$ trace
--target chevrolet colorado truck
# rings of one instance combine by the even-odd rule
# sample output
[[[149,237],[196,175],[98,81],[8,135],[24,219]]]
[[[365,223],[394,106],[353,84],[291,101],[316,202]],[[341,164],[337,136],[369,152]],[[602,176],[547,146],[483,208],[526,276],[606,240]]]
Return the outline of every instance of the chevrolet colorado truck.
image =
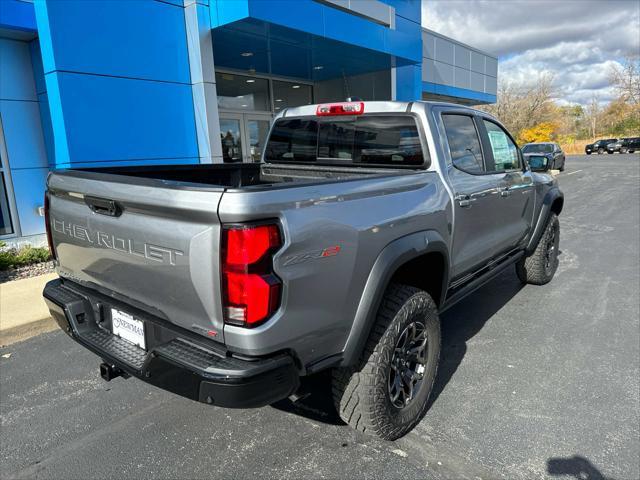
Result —
[[[423,102],[346,102],[285,109],[273,121],[260,163],[121,167],[54,171],[49,175],[45,203],[47,231],[59,278],[47,284],[43,294],[54,318],[70,337],[103,359],[99,369],[104,379],[133,376],[154,385],[195,400],[224,407],[251,408],[298,396],[301,378],[331,368],[333,400],[342,419],[356,429],[394,440],[412,429],[425,414],[440,355],[439,314],[512,265],[523,282],[540,285],[551,281],[558,265],[559,221],[564,198],[543,157],[523,157],[511,135],[489,114],[458,105]]]

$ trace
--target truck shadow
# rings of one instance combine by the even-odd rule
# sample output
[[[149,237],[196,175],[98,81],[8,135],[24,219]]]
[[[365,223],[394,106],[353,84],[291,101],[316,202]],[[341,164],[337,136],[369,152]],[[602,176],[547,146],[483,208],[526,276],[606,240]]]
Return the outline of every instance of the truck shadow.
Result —
[[[459,367],[467,351],[467,342],[475,336],[493,316],[501,309],[524,287],[515,274],[515,269],[509,268],[487,284],[452,307],[441,315],[441,331],[442,335],[441,358],[435,382],[430,396],[428,410],[436,401]]]
[[[489,319],[512,299],[523,287],[515,274],[514,269],[508,269],[492,281],[442,314],[442,342],[441,359],[433,389],[429,401],[430,409],[453,376],[461,363],[467,350],[467,342],[478,333]],[[324,423],[336,425],[344,424],[334,408],[331,396],[331,372],[322,372],[313,376],[303,379],[303,390],[309,395],[295,402],[286,399],[271,405],[276,409],[301,416]]]

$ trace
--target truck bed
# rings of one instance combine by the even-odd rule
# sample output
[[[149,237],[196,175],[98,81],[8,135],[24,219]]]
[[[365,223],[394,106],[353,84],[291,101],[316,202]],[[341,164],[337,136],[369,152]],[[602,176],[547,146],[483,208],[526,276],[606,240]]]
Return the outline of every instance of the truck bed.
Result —
[[[80,172],[95,173],[99,174],[102,179],[105,174],[109,175],[151,179],[185,185],[221,187],[225,189],[235,189],[251,187],[264,188],[283,186],[287,184],[307,184],[320,182],[358,179],[364,176],[378,176],[399,174],[411,172],[406,170],[383,168],[361,168],[319,165],[309,165],[254,163],[236,163],[230,164],[168,165],[77,169],[64,172],[63,174],[85,176]]]

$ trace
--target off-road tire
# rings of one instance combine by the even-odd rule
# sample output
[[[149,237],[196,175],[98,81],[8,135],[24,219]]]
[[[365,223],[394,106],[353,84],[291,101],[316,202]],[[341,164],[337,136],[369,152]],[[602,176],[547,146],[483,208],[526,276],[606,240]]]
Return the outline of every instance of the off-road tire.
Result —
[[[332,393],[335,406],[342,420],[359,431],[375,435],[384,440],[395,440],[405,435],[420,422],[426,412],[428,401],[436,375],[440,352],[440,323],[435,302],[426,291],[400,284],[391,284],[385,294],[377,314],[377,318],[358,363],[354,367],[334,369],[332,376]],[[408,405],[400,409],[392,404],[389,392],[388,382],[394,350],[397,342],[405,327],[418,320],[424,325],[427,338],[427,349],[425,369],[421,384],[414,397]]]
[[[516,267],[516,272],[519,278],[522,282],[536,285],[543,285],[551,281],[557,269],[559,262],[558,260],[560,232],[560,226],[558,216],[552,212],[544,232],[534,252],[529,256],[525,257],[517,262]],[[549,263],[547,260],[547,254],[551,246],[554,248],[553,253],[553,257]]]

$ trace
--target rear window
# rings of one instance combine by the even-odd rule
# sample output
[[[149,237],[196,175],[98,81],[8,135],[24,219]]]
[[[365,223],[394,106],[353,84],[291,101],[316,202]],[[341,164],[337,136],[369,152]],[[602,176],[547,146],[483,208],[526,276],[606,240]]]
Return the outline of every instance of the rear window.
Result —
[[[329,118],[325,119],[307,118],[280,119],[275,124],[265,150],[265,160],[271,162],[311,162],[335,164],[355,164],[377,166],[383,165],[396,166],[414,166],[423,165],[424,159],[420,138],[415,119],[408,115],[369,115],[371,116]]]
[[[522,153],[553,153],[554,147],[550,144],[526,144],[522,149]]]

